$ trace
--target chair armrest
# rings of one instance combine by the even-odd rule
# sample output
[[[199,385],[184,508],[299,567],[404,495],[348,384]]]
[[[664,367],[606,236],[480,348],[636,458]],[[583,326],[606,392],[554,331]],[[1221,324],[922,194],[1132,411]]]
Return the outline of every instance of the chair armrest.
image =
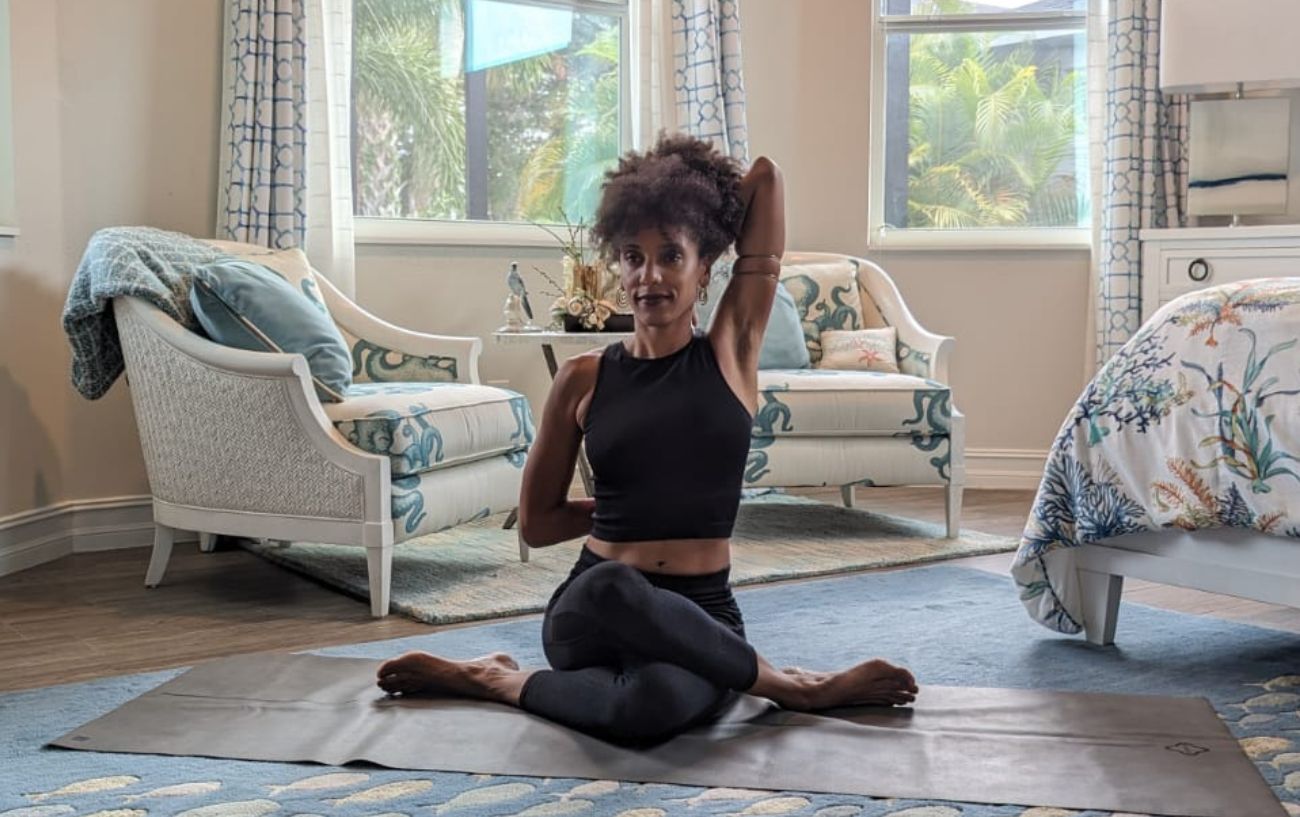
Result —
[[[897,329],[899,348],[899,366],[904,373],[923,377],[949,385],[950,361],[955,341],[952,337],[939,335],[925,329],[908,309],[892,279],[878,265],[863,259],[853,259],[858,269],[857,275],[860,287],[872,297],[886,322]]]
[[[332,317],[348,338],[351,348],[355,380],[362,382],[405,381],[409,382],[444,381],[479,383],[478,360],[484,343],[478,338],[427,334],[408,330],[387,322],[364,310],[345,296],[322,275],[315,273],[316,280]]]
[[[168,503],[209,509],[358,521],[376,525],[391,524],[390,460],[365,452],[348,443],[326,416],[315,393],[306,359],[302,355],[245,351],[216,344],[184,328],[149,303],[133,298],[116,298],[113,305],[126,363],[126,371],[153,496]]]

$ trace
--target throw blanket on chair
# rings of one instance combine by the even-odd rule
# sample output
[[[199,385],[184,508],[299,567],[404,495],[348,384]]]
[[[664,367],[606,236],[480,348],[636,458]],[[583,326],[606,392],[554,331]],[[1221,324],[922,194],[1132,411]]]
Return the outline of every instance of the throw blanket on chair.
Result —
[[[124,369],[124,361],[110,304],[114,297],[129,296],[143,298],[192,331],[199,328],[189,306],[189,293],[193,270],[229,255],[206,242],[185,235],[146,227],[104,228],[93,235],[74,276],[62,316],[62,323],[73,349],[72,382],[78,392],[88,399],[98,399],[106,393]]]
[[[1233,283],[1188,293],[1162,306],[1095,376],[1069,414],[1051,450],[1012,572],[1031,616],[1049,628],[1069,634],[1082,630],[1079,589],[1071,549],[1136,532],[1166,529],[1247,528],[1282,537],[1300,537],[1300,311],[1300,278],[1272,278]]]

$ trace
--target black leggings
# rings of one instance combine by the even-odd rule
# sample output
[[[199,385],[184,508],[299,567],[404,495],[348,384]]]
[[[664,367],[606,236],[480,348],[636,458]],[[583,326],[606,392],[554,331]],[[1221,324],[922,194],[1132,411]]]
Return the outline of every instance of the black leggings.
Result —
[[[585,547],[571,573],[550,598],[543,623],[543,646],[552,669],[536,671],[521,690],[521,709],[617,744],[652,746],[713,717],[758,678],[757,654],[745,640],[743,622],[728,583],[729,569],[706,575],[680,576],[644,572],[617,561],[605,560]]]

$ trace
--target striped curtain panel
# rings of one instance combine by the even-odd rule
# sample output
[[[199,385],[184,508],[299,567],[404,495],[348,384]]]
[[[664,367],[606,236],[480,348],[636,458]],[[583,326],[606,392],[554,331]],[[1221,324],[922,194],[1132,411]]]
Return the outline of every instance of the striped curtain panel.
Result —
[[[1186,227],[1188,102],[1186,96],[1161,94],[1158,83],[1161,0],[1109,0],[1107,15],[1107,85],[1104,120],[1104,155],[1101,184],[1101,234],[1098,252],[1096,365],[1100,366],[1134,334],[1140,325],[1141,301],[1139,231],[1145,228]]]
[[[673,87],[676,105],[676,123],[681,130],[714,143],[721,150],[747,166],[749,157],[741,51],[739,0],[672,0],[671,10],[674,65]]]
[[[225,10],[223,88],[217,230],[216,237],[281,249],[304,246],[306,227],[307,65],[307,29],[303,0],[227,0]]]

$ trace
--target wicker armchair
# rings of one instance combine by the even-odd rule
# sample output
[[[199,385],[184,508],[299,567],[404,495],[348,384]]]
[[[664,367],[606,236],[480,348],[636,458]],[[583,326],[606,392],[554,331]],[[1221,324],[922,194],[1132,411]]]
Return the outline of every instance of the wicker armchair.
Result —
[[[352,348],[358,392],[364,394],[364,412],[348,414],[350,401],[323,405],[316,396],[305,359],[301,355],[251,352],[218,345],[184,328],[152,305],[134,298],[116,298],[114,309],[151,489],[156,533],[145,584],[152,588],[162,581],[177,529],[205,532],[200,544],[207,548],[215,534],[288,541],[312,541],[366,548],[371,611],[376,618],[387,615],[394,543],[516,507],[524,459],[534,431],[526,400],[515,392],[479,385],[480,339],[426,335],[400,329],[364,312],[317,273],[316,281],[328,310]],[[414,406],[429,409],[391,422],[407,424],[376,433],[360,433],[361,424],[404,412]],[[437,444],[424,446],[425,460],[393,446],[396,440],[420,436]],[[392,398],[392,412],[372,410],[387,394]],[[451,413],[456,417],[440,430],[436,422]],[[437,400],[425,401],[421,382]]]

